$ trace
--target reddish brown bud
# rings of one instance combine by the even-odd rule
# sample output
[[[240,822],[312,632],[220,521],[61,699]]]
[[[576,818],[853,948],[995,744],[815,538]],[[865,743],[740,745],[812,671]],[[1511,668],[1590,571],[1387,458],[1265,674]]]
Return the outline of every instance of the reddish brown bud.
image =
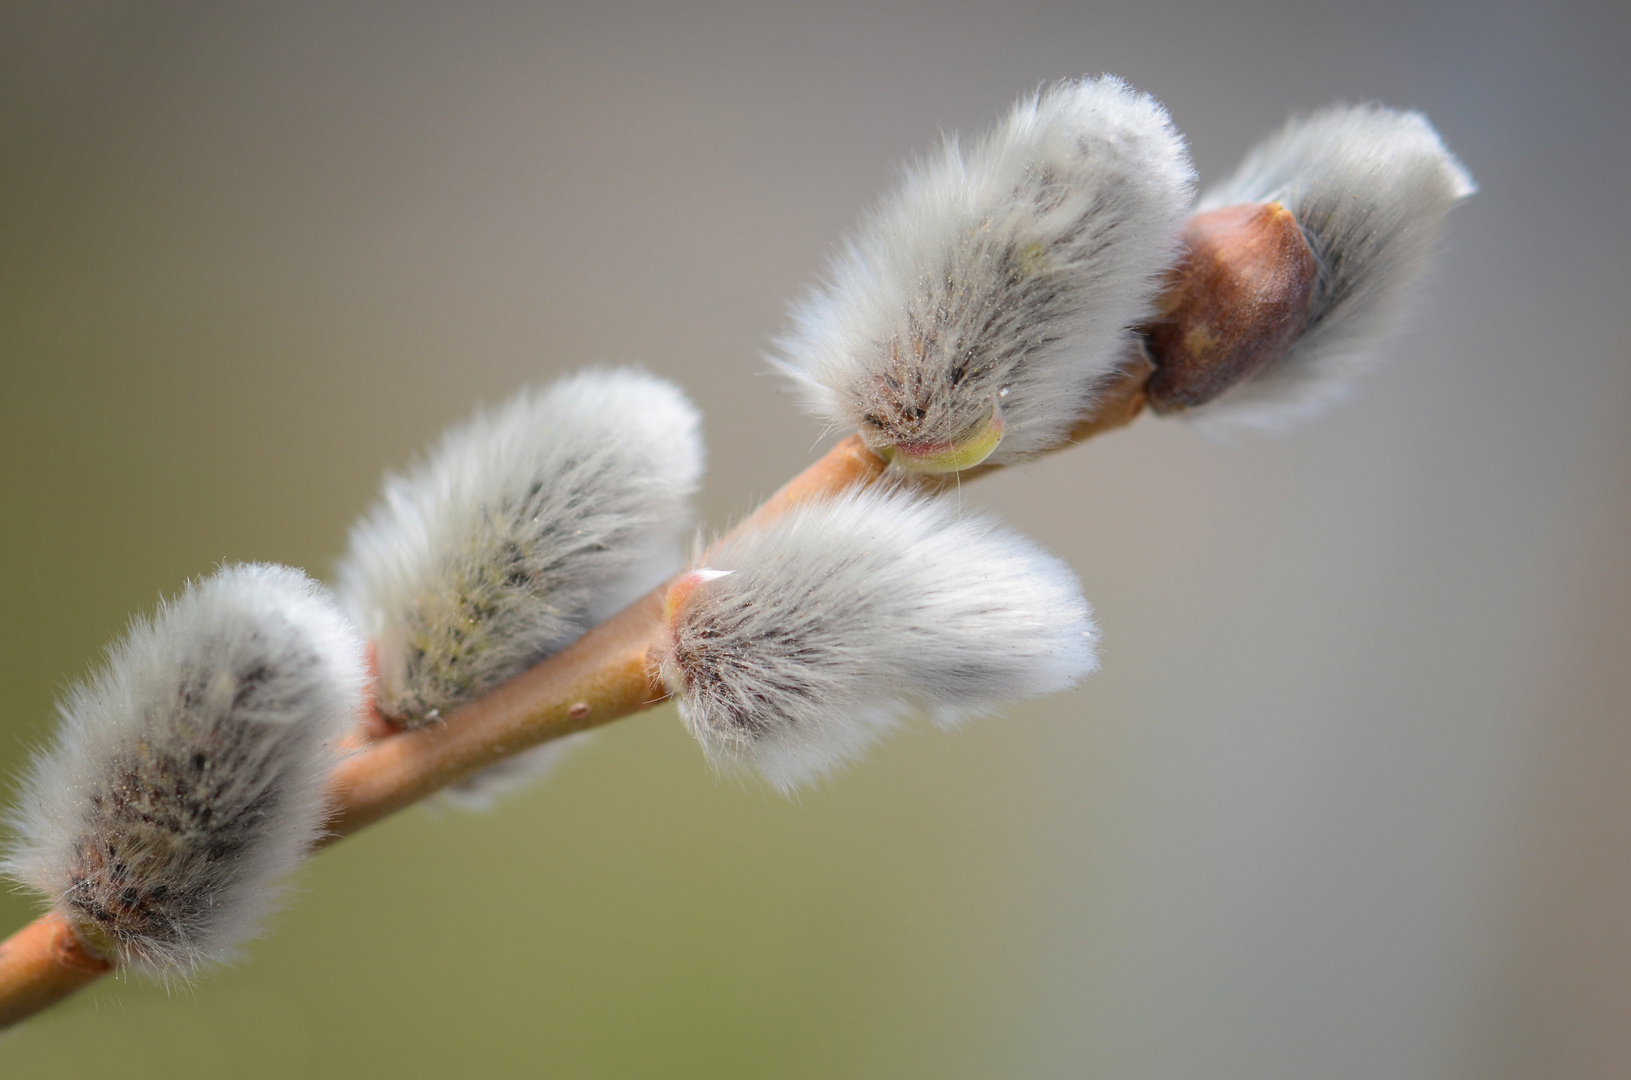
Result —
[[[1186,223],[1183,239],[1189,251],[1171,274],[1158,318],[1145,328],[1146,346],[1157,369],[1146,387],[1150,405],[1158,412],[1170,412],[1201,405],[1266,369],[1285,354],[1303,327],[1317,273],[1317,262],[1292,213],[1277,202],[1231,206],[1196,214]]]

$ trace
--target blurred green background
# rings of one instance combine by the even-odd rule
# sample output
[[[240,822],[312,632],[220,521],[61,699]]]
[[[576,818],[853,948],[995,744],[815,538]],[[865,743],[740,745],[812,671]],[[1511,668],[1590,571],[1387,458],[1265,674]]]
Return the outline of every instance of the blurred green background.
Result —
[[[701,516],[720,527],[812,458],[817,432],[764,375],[759,353],[840,233],[941,130],[979,128],[1046,79],[1112,70],[1164,101],[1212,180],[1291,111],[1367,97],[1427,111],[1485,189],[1452,217],[1441,271],[1411,330],[1345,408],[1288,438],[1219,445],[1158,419],[962,490],[967,505],[996,508],[1077,567],[1104,627],[1104,670],[1082,689],[955,732],[910,731],[831,783],[794,801],[712,774],[667,707],[607,729],[545,784],[480,817],[418,808],[320,855],[300,876],[293,902],[242,964],[181,987],[112,979],[0,1039],[4,1076],[1119,1077],[1619,1077],[1631,1070],[1631,720],[1622,685],[1631,650],[1631,345],[1625,9],[1610,5],[883,3],[800,6],[0,3],[0,731],[0,774],[12,776],[51,727],[54,700],[133,614],[224,560],[275,559],[326,574],[382,473],[478,404],[591,361],[638,361],[683,383],[706,411],[712,464]],[[0,932],[32,917],[29,898],[0,893]]]

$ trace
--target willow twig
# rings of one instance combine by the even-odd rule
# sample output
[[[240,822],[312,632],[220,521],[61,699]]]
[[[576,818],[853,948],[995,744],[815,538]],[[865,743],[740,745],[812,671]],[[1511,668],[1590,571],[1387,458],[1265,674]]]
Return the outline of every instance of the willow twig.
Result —
[[[478,699],[453,711],[444,722],[408,732],[377,726],[335,769],[329,785],[334,807],[323,843],[332,843],[530,747],[647,710],[667,700],[669,693],[657,674],[652,651],[662,643],[664,584],[570,645]],[[50,911],[0,943],[0,1028],[14,1024],[91,984],[114,967],[85,943],[66,916]],[[857,435],[850,435],[781,488],[732,531],[756,529],[803,502],[874,483],[885,475],[889,465]],[[1148,361],[1136,356],[1102,389],[1095,407],[1073,428],[1064,447],[1131,422],[1144,409],[1144,384],[1152,371]],[[980,466],[962,473],[967,479],[997,466]]]

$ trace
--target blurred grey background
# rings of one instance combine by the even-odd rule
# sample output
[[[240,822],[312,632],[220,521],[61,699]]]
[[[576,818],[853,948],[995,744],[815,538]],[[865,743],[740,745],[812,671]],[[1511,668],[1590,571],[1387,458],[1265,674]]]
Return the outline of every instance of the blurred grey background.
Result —
[[[1159,1078],[1624,1077],[1631,1068],[1631,308],[1629,8],[1619,4],[987,3],[536,5],[41,3],[0,5],[0,773],[11,776],[51,726],[54,700],[134,614],[224,560],[278,559],[326,574],[382,473],[478,404],[591,361],[639,361],[684,383],[706,411],[712,462],[702,517],[723,526],[811,459],[817,431],[761,373],[760,351],[842,232],[941,131],[979,129],[1045,80],[1110,71],[1161,98],[1190,139],[1203,179],[1216,179],[1291,111],[1365,98],[1426,111],[1484,188],[1453,215],[1430,301],[1349,405],[1292,436],[1219,445],[1158,419],[962,490],[968,506],[994,507],[1077,567],[1104,626],[1104,670],[1082,689],[949,734],[918,729],[796,803],[713,775],[668,709],[615,725],[541,787],[480,818],[416,809],[320,856],[302,875],[295,901],[245,963],[182,988],[111,980],[0,1040],[5,1076],[1120,1077]],[[0,932],[32,916],[26,897],[0,894]]]

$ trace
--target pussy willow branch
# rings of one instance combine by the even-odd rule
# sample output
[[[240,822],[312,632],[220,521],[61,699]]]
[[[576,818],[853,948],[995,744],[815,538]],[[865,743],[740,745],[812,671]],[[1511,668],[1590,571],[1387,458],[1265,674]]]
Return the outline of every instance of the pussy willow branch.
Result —
[[[329,784],[334,808],[323,843],[339,840],[505,758],[536,745],[647,710],[670,697],[657,672],[653,650],[662,644],[664,584],[569,646],[477,700],[457,709],[442,723],[412,731],[376,730],[336,767]],[[83,941],[68,918],[52,911],[0,942],[0,1028],[16,1023],[91,984],[114,968]],[[762,526],[798,504],[878,481],[889,467],[858,435],[851,435],[789,482],[732,530],[732,534]],[[1125,363],[1119,374],[1103,387],[1093,408],[1072,428],[1066,446],[1129,423],[1143,410],[1151,365],[1139,354]],[[997,466],[980,466],[960,474],[965,480]]]

